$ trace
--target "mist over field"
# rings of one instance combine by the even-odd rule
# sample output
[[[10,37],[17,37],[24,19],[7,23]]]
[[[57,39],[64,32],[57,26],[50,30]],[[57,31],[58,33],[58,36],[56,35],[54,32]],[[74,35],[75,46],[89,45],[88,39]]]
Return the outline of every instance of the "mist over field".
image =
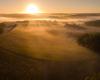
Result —
[[[89,13],[91,14],[43,14],[37,15],[17,14],[1,14],[0,17],[0,80],[51,80],[100,80],[100,63],[99,65],[100,59],[100,44],[99,46],[100,40],[100,14],[93,13],[95,14]]]

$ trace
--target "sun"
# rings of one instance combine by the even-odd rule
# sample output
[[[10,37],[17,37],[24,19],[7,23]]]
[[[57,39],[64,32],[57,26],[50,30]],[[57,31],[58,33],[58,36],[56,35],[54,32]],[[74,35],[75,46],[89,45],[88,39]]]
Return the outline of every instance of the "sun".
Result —
[[[40,11],[38,7],[39,6],[37,6],[33,4],[28,4],[30,5],[27,5],[25,12],[28,14],[36,14],[40,13]]]

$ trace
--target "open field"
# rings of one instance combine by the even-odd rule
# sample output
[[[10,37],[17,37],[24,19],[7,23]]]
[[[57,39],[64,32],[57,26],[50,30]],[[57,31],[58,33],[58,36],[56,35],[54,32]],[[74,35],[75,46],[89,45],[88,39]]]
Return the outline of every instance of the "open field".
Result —
[[[0,71],[0,80],[100,80],[100,63],[99,65],[100,59],[100,49],[99,51],[100,45],[99,46],[100,38],[100,14],[74,14],[70,15],[62,14],[47,14],[43,15],[36,17],[38,16],[26,15],[14,15],[16,14],[10,15],[3,15],[2,13],[0,20]]]

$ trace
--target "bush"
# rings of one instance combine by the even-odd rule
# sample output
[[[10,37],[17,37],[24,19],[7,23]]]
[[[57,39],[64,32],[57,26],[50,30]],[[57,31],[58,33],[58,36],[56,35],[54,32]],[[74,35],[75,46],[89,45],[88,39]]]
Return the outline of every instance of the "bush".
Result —
[[[88,34],[89,33],[85,34],[78,38],[78,43],[83,46],[88,48],[98,53],[100,53],[100,43],[99,45],[100,41],[100,33],[90,33]]]
[[[94,21],[89,21],[85,23],[86,25],[90,26],[94,26],[99,27],[100,25],[100,20],[96,20]]]
[[[9,23],[4,22],[2,23],[0,23],[0,34],[2,34],[6,32],[12,31],[12,30],[18,25],[14,23],[10,23],[8,22]]]
[[[4,31],[4,27],[7,25],[4,23],[0,23],[0,33],[1,35]]]
[[[74,23],[70,24],[67,23],[63,26],[66,28],[70,28],[76,30],[74,29],[79,30],[84,30],[87,29],[83,27],[83,26],[75,24]]]

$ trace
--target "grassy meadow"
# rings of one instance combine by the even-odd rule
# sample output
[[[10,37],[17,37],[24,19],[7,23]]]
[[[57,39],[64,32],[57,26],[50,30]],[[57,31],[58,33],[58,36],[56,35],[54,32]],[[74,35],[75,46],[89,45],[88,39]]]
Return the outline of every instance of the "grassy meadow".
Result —
[[[94,14],[90,13],[92,14],[48,14],[36,15],[16,14],[1,14],[0,17],[0,80],[100,80],[100,63],[99,65],[100,59],[100,44],[99,46],[100,40],[100,14]]]

